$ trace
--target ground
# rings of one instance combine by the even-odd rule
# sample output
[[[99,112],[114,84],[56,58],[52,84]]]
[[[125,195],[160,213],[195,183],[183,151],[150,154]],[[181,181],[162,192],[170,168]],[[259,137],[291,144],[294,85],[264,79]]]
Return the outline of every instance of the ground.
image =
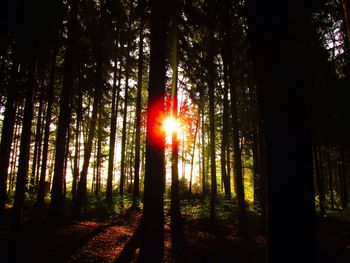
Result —
[[[16,251],[8,250],[8,226],[1,226],[0,231],[0,255],[7,255],[5,259],[0,262],[70,262],[136,262],[138,252],[140,232],[139,228],[142,211],[126,209],[118,214],[102,219],[92,218],[88,216],[84,219],[68,221],[58,226],[44,221],[26,220],[24,222],[21,241]],[[238,237],[235,224],[230,218],[219,218],[215,226],[211,225],[207,219],[195,211],[199,207],[187,205],[183,212],[184,218],[183,222],[184,226],[185,242],[181,250],[181,256],[179,262],[217,262],[258,263],[264,262],[266,241],[264,237],[258,234],[255,228],[250,229],[250,237],[246,240]],[[317,263],[350,263],[350,221],[347,217],[330,215],[323,218],[318,218],[317,225]],[[165,215],[165,262],[174,262],[174,256],[172,252],[170,224],[170,217]],[[251,215],[251,222],[254,222],[254,215]]]

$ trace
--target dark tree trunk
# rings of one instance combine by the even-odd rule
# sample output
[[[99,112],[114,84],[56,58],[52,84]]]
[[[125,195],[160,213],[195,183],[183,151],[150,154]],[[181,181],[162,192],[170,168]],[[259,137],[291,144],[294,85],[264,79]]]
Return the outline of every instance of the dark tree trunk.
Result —
[[[257,210],[258,212],[261,208],[261,188],[260,190],[261,184],[261,175],[260,158],[259,154],[258,135],[258,128],[256,127],[252,127],[252,142],[253,162],[253,171],[254,191],[254,206]]]
[[[92,113],[88,135],[87,140],[85,143],[84,152],[84,157],[82,169],[77,189],[77,193],[73,207],[73,215],[77,215],[80,214],[82,207],[85,206],[87,197],[87,177],[93,145],[93,140],[94,140],[97,121],[97,117],[99,110],[102,97],[103,87],[104,86],[103,79],[102,51],[103,26],[103,22],[105,5],[105,1],[103,0],[100,3],[100,16],[98,37],[97,58],[95,77],[95,82]]]
[[[82,112],[82,93],[80,83],[78,85],[77,103],[76,114],[76,118],[75,139],[75,145],[74,166],[73,170],[72,191],[72,196],[73,200],[74,200],[76,196],[77,184],[79,176],[80,156],[80,138],[81,132]]]
[[[68,165],[68,160],[70,152],[69,153],[69,148],[71,136],[70,128],[68,126],[67,133],[66,142],[65,157],[64,162],[63,179],[63,201],[65,201],[66,197],[66,192],[67,188],[66,181]]]
[[[258,136],[258,143],[260,170],[260,198],[259,196],[260,202],[261,213],[260,220],[260,233],[265,236],[266,235],[267,213],[267,169],[266,164],[267,166],[266,153],[266,147],[263,132],[263,126],[261,118],[259,113],[260,111],[259,109],[258,114],[257,134]]]
[[[334,191],[333,174],[333,169],[332,165],[331,156],[330,150],[328,150],[327,157],[328,174],[328,178],[330,197],[330,206],[331,210],[334,210]]]
[[[33,115],[33,96],[36,79],[36,73],[37,61],[34,54],[29,65],[28,76],[28,80],[25,97],[25,103],[22,127],[20,149],[18,164],[18,169],[16,181],[16,188],[14,200],[13,211],[12,236],[16,239],[20,232],[20,228],[23,215],[23,209],[25,198],[25,193],[28,173],[30,153],[30,148],[31,130]]]
[[[229,87],[229,66],[227,62],[228,50],[227,50],[229,46],[226,46],[229,44],[225,38],[225,31],[224,36],[225,41],[223,43],[222,51],[224,60],[225,60],[223,65],[224,69],[224,93],[223,122],[222,131],[221,154],[221,170],[222,180],[224,184],[224,187],[226,198],[231,199],[231,191],[230,178],[229,169],[226,170],[226,168],[229,168],[229,145],[228,141],[229,127],[229,103],[228,99]],[[228,165],[228,167],[225,166]],[[229,21],[224,21],[227,22]]]
[[[271,263],[278,262],[315,262],[315,211],[312,166],[312,150],[311,137],[304,97],[305,84],[299,71],[300,65],[294,40],[298,35],[294,28],[296,22],[287,10],[293,10],[295,2],[291,1],[268,2],[264,1],[251,0],[247,2],[249,33],[252,48],[258,88],[258,98],[261,105],[266,142],[268,185],[268,246],[267,261]]]
[[[103,107],[102,104],[104,103],[100,103],[99,107],[98,120],[97,140],[97,145],[96,172],[96,182],[95,195],[98,195],[100,191],[101,172],[102,160],[102,129],[103,129],[102,125],[103,119],[102,112]]]
[[[129,85],[130,65],[130,55],[131,35],[131,16],[132,0],[130,0],[129,19],[128,21],[127,38],[126,63],[125,68],[125,83],[124,98],[123,121],[122,133],[121,150],[121,164],[120,179],[119,192],[121,203],[122,208],[123,206],[123,200],[124,190],[126,167],[125,153],[126,143],[126,130],[127,126],[128,100]]]
[[[347,209],[348,205],[348,191],[346,174],[345,169],[345,164],[344,151],[341,147],[340,154],[339,172],[341,175],[342,193],[342,205],[343,209]]]
[[[172,69],[171,97],[170,105],[171,117],[177,120],[178,118],[178,17],[178,5],[177,1],[174,1],[173,4],[174,11],[172,12],[171,33],[171,61],[170,61]],[[171,205],[170,209],[172,225],[172,230],[178,227],[181,215],[180,208],[179,183],[178,161],[179,153],[179,142],[178,133],[174,130],[171,135],[172,136],[171,143]]]
[[[53,182],[51,194],[50,213],[50,217],[54,220],[59,220],[63,215],[63,179],[65,154],[67,130],[69,126],[71,111],[70,98],[74,83],[74,67],[75,61],[74,61],[76,46],[76,39],[78,20],[78,6],[79,0],[72,0],[70,6],[70,10],[68,24],[68,44],[65,56],[65,61],[63,83],[59,106],[60,111],[58,121],[56,144],[55,159]]]
[[[196,144],[198,130],[199,122],[199,116],[198,116],[196,124],[195,132],[194,136],[194,140],[192,150],[191,159],[190,174],[189,191],[189,200],[192,196],[192,186],[193,172],[194,160]]]
[[[210,140],[210,152],[211,184],[210,207],[210,220],[213,224],[215,222],[216,216],[215,210],[216,208],[217,188],[216,169],[216,159],[215,126],[215,113],[214,115],[215,107],[215,100],[214,96],[215,90],[215,75],[214,52],[214,26],[211,24],[209,26],[209,38],[207,60],[208,66],[208,70],[209,106],[209,118]],[[213,1],[208,1],[208,16],[210,23],[212,23],[214,19],[213,12]]]
[[[341,204],[343,209],[346,209],[347,207],[347,188],[346,177],[344,173],[344,156],[343,149],[339,149],[339,156],[336,161],[336,167],[338,175],[339,185],[339,192]]]
[[[144,199],[143,214],[142,237],[138,261],[141,262],[150,262],[157,263],[163,262],[164,248],[164,203],[163,199],[164,189],[164,161],[165,135],[162,129],[162,120],[164,116],[165,78],[166,34],[166,30],[168,11],[168,1],[154,0],[151,3],[151,29],[150,52],[150,67],[148,92],[149,90],[147,118],[146,161],[145,166]]]
[[[225,53],[224,60],[226,60],[231,99],[232,128],[233,141],[234,161],[234,172],[236,188],[236,192],[238,201],[238,223],[239,231],[240,235],[245,236],[247,235],[247,222],[245,199],[244,186],[242,168],[242,162],[238,121],[238,108],[237,95],[233,73],[233,58],[231,46],[232,42],[231,36],[230,9],[230,4],[228,0],[225,0],[225,23],[226,27],[224,37]]]
[[[10,161],[11,146],[13,138],[14,128],[15,124],[16,108],[17,86],[16,80],[18,72],[19,64],[18,66],[17,50],[14,50],[10,80],[9,85],[7,89],[7,99],[5,107],[4,118],[2,125],[1,137],[0,152],[0,210],[0,223],[5,221],[5,206],[7,197],[6,192],[7,185],[8,169]]]
[[[207,194],[206,181],[206,168],[205,163],[206,165],[205,150],[205,126],[204,109],[205,107],[204,102],[205,104],[204,96],[203,87],[200,91],[201,103],[201,143],[202,161],[201,159],[202,165],[202,194],[205,195]]]
[[[320,159],[320,154],[321,154],[316,145],[314,145],[313,148],[314,159],[315,171],[315,175],[317,186],[318,193],[319,197],[319,205],[321,217],[325,215],[325,198],[323,180],[322,169]]]
[[[41,122],[40,133],[40,139],[38,143],[38,148],[37,164],[35,168],[36,169],[35,184],[35,192],[37,193],[38,191],[40,175],[40,171],[42,164],[42,149],[43,139],[44,129],[45,127],[44,122],[46,114],[46,105],[43,101],[43,111],[40,122]]]
[[[39,100],[39,106],[37,120],[36,130],[35,135],[34,150],[33,155],[32,168],[30,180],[29,189],[30,194],[34,194],[35,186],[35,179],[37,175],[36,174],[36,166],[41,164],[37,163],[39,159],[40,152],[38,151],[39,145],[42,139],[41,128],[42,124],[41,123],[42,119],[43,103],[43,87],[41,87],[41,92]]]
[[[139,35],[139,42],[138,73],[137,93],[136,104],[136,124],[135,122],[136,128],[135,148],[134,177],[133,205],[134,207],[138,207],[139,203],[140,193],[140,158],[141,136],[141,121],[142,99],[142,85],[143,63],[143,41],[144,19],[144,14],[141,14],[140,22]],[[140,0],[139,3],[140,8],[143,9],[144,7],[144,1]]]
[[[346,45],[348,49],[350,48],[350,9],[349,0],[345,0],[343,1],[344,19],[344,25],[346,40]],[[349,49],[348,51],[349,53]]]
[[[10,172],[9,179],[8,194],[9,194],[13,191],[15,180],[15,175],[17,171],[16,167],[17,167],[18,147],[19,143],[20,131],[20,126],[18,122],[15,125],[14,131],[13,142],[13,150],[11,155]],[[18,107],[17,113],[19,116],[19,109]]]
[[[106,200],[108,203],[112,203],[113,181],[114,159],[115,153],[116,131],[117,118],[118,114],[119,97],[122,74],[123,55],[121,55],[120,62],[119,74],[118,85],[116,85],[117,75],[118,70],[117,69],[117,59],[115,59],[115,66],[113,76],[113,81],[112,102],[112,106],[111,123],[109,143],[109,153],[108,170],[107,181]],[[123,49],[124,43],[122,37],[120,37],[120,32],[117,33],[120,38],[121,54],[123,54]],[[118,43],[118,38],[115,42]]]
[[[56,47],[53,54],[51,66],[51,70],[49,83],[47,95],[47,107],[45,119],[44,138],[43,146],[42,161],[38,189],[37,204],[40,205],[44,203],[45,191],[45,184],[47,168],[48,154],[49,141],[50,131],[50,127],[52,114],[52,110],[54,95],[54,86],[56,67],[56,63],[58,48]]]

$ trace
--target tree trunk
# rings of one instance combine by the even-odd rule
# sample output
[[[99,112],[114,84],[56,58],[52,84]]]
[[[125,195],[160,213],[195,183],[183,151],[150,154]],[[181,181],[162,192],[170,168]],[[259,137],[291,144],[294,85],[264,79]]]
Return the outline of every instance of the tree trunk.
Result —
[[[328,180],[329,185],[330,199],[330,204],[331,210],[334,210],[334,190],[333,175],[333,171],[331,158],[331,154],[329,150],[328,151],[327,156],[328,172],[328,176],[329,182]]]
[[[112,105],[111,123],[109,143],[109,153],[108,170],[107,181],[106,200],[108,203],[112,203],[113,181],[114,162],[115,154],[116,131],[116,127],[117,121],[120,89],[122,74],[123,55],[121,55],[118,81],[118,85],[116,85],[117,75],[118,70],[117,67],[117,58],[115,59],[115,63],[113,77]],[[118,38],[115,43],[118,43],[119,36],[120,38],[121,54],[123,54],[123,50],[124,42],[122,41],[122,37],[120,37],[120,33],[118,30]]]
[[[124,191],[126,164],[125,158],[126,138],[126,133],[128,106],[128,93],[129,89],[128,87],[129,83],[130,65],[130,54],[131,36],[131,16],[132,0],[130,0],[129,19],[128,18],[127,40],[126,58],[125,73],[125,82],[124,99],[123,122],[122,134],[121,151],[121,166],[120,179],[119,192],[121,203],[121,207],[123,207],[123,199]]]
[[[101,173],[102,159],[102,132],[103,126],[102,128],[103,119],[102,121],[103,115],[102,117],[103,107],[101,102],[99,106],[98,121],[97,148],[96,168],[96,183],[95,194],[96,196],[99,194],[100,190]]]
[[[202,87],[200,91],[201,103],[201,142],[202,160],[202,194],[205,196],[207,194],[206,181],[206,169],[205,162],[206,164],[205,151],[205,126],[204,109],[205,107],[204,102],[205,104],[204,96],[204,92]]]
[[[321,172],[322,169],[320,159],[320,154],[321,154],[316,145],[314,145],[313,148],[314,157],[315,171],[315,176],[317,184],[318,193],[319,197],[319,205],[321,217],[325,215],[325,200],[324,189],[322,171]]]
[[[343,190],[342,199],[342,205],[343,209],[347,209],[348,205],[348,191],[346,174],[345,169],[345,163],[344,152],[343,148],[341,148],[340,153],[340,161],[339,168],[341,176],[341,184],[343,185],[342,190]]]
[[[139,255],[138,262],[150,262],[157,263],[163,262],[164,248],[164,203],[163,199],[164,189],[164,162],[165,134],[162,130],[162,120],[164,116],[165,76],[166,36],[167,28],[166,30],[168,11],[167,1],[157,0],[151,1],[151,29],[150,52],[150,61],[149,84],[148,88],[149,94],[148,99],[146,153],[144,192],[143,221],[142,230],[142,237]]]
[[[87,141],[84,146],[84,157],[82,169],[79,182],[77,189],[77,193],[73,207],[73,214],[76,215],[80,214],[82,207],[85,206],[87,197],[87,177],[93,145],[93,140],[95,136],[96,125],[97,121],[97,117],[102,97],[103,84],[103,77],[102,54],[103,23],[105,3],[106,1],[102,0],[100,3],[100,16],[98,38],[98,46],[97,55],[95,87],[94,93],[92,114],[90,124]]]
[[[37,163],[39,159],[40,152],[38,150],[40,142],[42,139],[41,129],[41,125],[43,106],[43,87],[41,87],[41,92],[39,100],[39,106],[37,120],[36,130],[35,135],[34,150],[33,155],[32,168],[30,180],[29,189],[30,194],[34,194],[35,186],[35,179],[37,175],[36,174],[36,166],[41,164]]]
[[[221,174],[222,180],[224,184],[224,189],[227,200],[231,198],[231,192],[230,177],[227,169],[226,164],[228,164],[228,160],[226,160],[226,151],[230,150],[229,149],[228,144],[229,122],[229,104],[228,100],[229,84],[229,69],[227,63],[224,63],[224,97],[223,118],[222,116],[223,122],[222,130],[221,153]],[[222,51],[223,53],[227,53],[226,47],[224,46]],[[227,56],[227,54],[223,54],[223,57]],[[228,154],[227,154],[228,157],[230,155]],[[224,45],[226,44],[225,42]]]
[[[51,70],[49,83],[47,97],[47,107],[45,119],[44,138],[43,146],[42,161],[39,183],[38,189],[37,204],[40,205],[44,203],[45,193],[45,184],[47,168],[48,154],[49,141],[52,110],[54,95],[54,86],[56,67],[56,61],[57,57],[58,49],[59,48],[55,47],[53,53],[52,61],[51,66]]]
[[[9,194],[13,191],[15,179],[15,175],[17,171],[16,167],[17,167],[18,147],[19,143],[20,131],[20,126],[18,122],[15,125],[14,131],[13,142],[13,150],[11,155],[10,172],[9,180],[8,193]],[[16,111],[18,112],[17,114],[19,115],[19,109]]]
[[[82,93],[80,83],[78,85],[77,103],[76,114],[76,118],[75,139],[75,149],[74,162],[72,188],[72,199],[74,200],[76,196],[77,184],[79,176],[80,158],[80,145],[82,114]]]
[[[198,116],[196,124],[195,132],[194,136],[193,149],[192,147],[191,162],[190,174],[189,191],[189,199],[191,198],[192,194],[192,188],[193,170],[194,162],[195,150],[197,137],[199,122],[199,116]]]
[[[266,142],[268,185],[268,246],[267,261],[271,263],[278,262],[315,262],[315,218],[314,195],[312,167],[312,147],[310,130],[304,98],[304,92],[305,84],[299,71],[300,66],[297,49],[294,40],[298,35],[295,25],[296,21],[287,10],[293,10],[295,2],[291,1],[268,2],[264,1],[251,0],[247,2],[249,35],[252,48],[258,89],[258,99],[261,105]]]
[[[232,128],[234,157],[234,172],[236,188],[236,192],[238,201],[238,226],[240,235],[245,236],[247,235],[247,221],[245,200],[244,185],[242,169],[242,164],[240,142],[238,118],[238,108],[237,95],[233,73],[233,58],[231,46],[232,42],[231,36],[230,9],[230,4],[228,0],[225,0],[225,23],[226,27],[224,36],[225,48],[225,58],[227,65],[227,71],[229,83],[231,99]]]
[[[60,111],[58,121],[56,144],[54,172],[50,208],[50,217],[54,220],[59,220],[63,215],[63,174],[65,154],[67,130],[69,126],[71,111],[70,98],[74,83],[74,67],[75,61],[74,61],[76,46],[76,39],[78,20],[78,6],[79,0],[72,0],[70,4],[70,10],[68,24],[68,45],[66,50],[63,82],[59,106]]]
[[[33,115],[33,96],[36,79],[36,74],[37,60],[34,54],[29,65],[28,80],[25,97],[25,105],[22,126],[20,149],[18,165],[18,169],[16,181],[16,188],[14,200],[13,211],[12,235],[16,240],[20,232],[20,228],[23,215],[23,209],[25,198],[25,194],[29,164],[30,152],[30,148],[31,130]]]
[[[140,157],[141,135],[141,121],[142,99],[142,85],[143,63],[143,41],[144,19],[144,14],[141,14],[140,22],[139,35],[139,40],[138,75],[137,91],[136,106],[136,129],[135,148],[134,177],[133,205],[133,207],[139,207],[140,189]],[[144,2],[145,1],[141,0],[139,4],[141,9],[143,8]]]
[[[178,17],[178,4],[176,0],[173,3],[174,12],[172,12],[171,37],[171,60],[170,60],[172,71],[171,96],[170,106],[171,116],[173,118],[176,120],[178,119]],[[179,220],[181,216],[180,207],[179,184],[178,158],[179,156],[179,140],[177,130],[172,131],[171,148],[171,205],[170,209],[172,226],[172,230],[179,226]]]
[[[210,208],[210,220],[213,224],[215,221],[216,215],[215,211],[216,207],[217,187],[216,170],[216,148],[215,137],[216,139],[215,132],[215,117],[214,113],[215,109],[214,99],[215,87],[215,79],[214,48],[214,29],[212,23],[209,26],[209,38],[208,53],[207,57],[208,61],[208,84],[209,90],[208,95],[209,93],[209,117],[210,139],[210,151],[211,185]],[[214,18],[212,13],[213,5],[213,1],[209,1],[208,6],[208,16],[212,22]]]
[[[15,123],[16,111],[17,84],[16,81],[19,67],[17,55],[17,50],[15,49],[14,51],[10,78],[9,85],[7,89],[7,99],[5,107],[4,117],[2,125],[1,137],[0,152],[0,203],[0,223],[5,221],[5,206],[7,197],[6,192],[7,185],[8,169],[10,160],[11,148],[13,137]]]

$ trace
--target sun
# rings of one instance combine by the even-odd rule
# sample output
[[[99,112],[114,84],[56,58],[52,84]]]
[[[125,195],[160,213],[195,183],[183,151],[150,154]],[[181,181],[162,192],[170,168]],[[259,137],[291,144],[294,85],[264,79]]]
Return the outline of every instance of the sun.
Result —
[[[170,116],[168,117],[166,117],[163,122],[163,128],[168,136],[169,135],[170,135],[174,133],[174,132],[179,133],[179,123],[174,117]]]

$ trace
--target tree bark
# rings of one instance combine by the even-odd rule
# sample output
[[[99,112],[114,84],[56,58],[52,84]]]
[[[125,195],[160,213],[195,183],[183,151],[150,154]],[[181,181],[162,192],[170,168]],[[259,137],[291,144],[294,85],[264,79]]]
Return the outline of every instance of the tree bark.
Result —
[[[45,184],[47,168],[48,152],[49,143],[50,129],[52,110],[54,95],[54,85],[56,70],[56,61],[57,57],[58,49],[59,48],[55,47],[53,53],[51,65],[51,70],[49,83],[47,97],[47,107],[45,119],[44,138],[43,146],[42,161],[38,190],[38,194],[36,204],[40,205],[44,203],[45,193]]]
[[[122,137],[121,148],[121,164],[120,179],[119,192],[121,204],[121,207],[123,207],[123,200],[124,190],[126,167],[125,153],[126,143],[126,130],[127,126],[128,100],[129,85],[130,63],[130,55],[131,35],[131,16],[132,0],[130,0],[130,4],[128,24],[127,35],[127,47],[126,51],[125,80],[124,100],[123,119]]]
[[[324,189],[322,171],[321,172],[322,169],[320,161],[320,154],[321,154],[316,145],[314,143],[313,150],[314,157],[315,171],[315,175],[317,186],[318,193],[319,197],[319,205],[321,217],[325,215],[325,200]]]
[[[5,107],[4,118],[2,126],[1,136],[0,153],[0,200],[0,223],[5,221],[5,206],[7,197],[6,192],[7,185],[8,169],[10,161],[10,156],[14,130],[16,113],[16,109],[17,85],[16,81],[19,67],[17,55],[18,50],[15,48],[14,52],[13,57],[10,80],[9,85],[7,89],[7,99]]]
[[[165,77],[166,36],[167,29],[168,5],[169,1],[153,0],[151,3],[151,30],[150,53],[150,67],[148,92],[149,90],[147,118],[146,160],[144,190],[144,198],[142,236],[141,244],[138,262],[152,262],[157,263],[163,262],[164,248],[164,203],[163,199],[164,189],[164,162],[165,134],[162,130],[162,122],[164,115]]]
[[[103,22],[105,7],[105,1],[103,0],[100,3],[100,14],[99,25],[97,55],[97,59],[95,77],[95,82],[92,113],[88,135],[87,141],[84,146],[84,157],[82,169],[79,182],[77,189],[77,193],[73,207],[73,215],[77,215],[80,214],[82,207],[85,206],[87,197],[87,177],[93,145],[93,140],[94,140],[97,121],[97,117],[102,97],[102,92],[104,84],[103,81],[102,48],[103,28]]]
[[[299,71],[300,65],[295,39],[299,36],[295,26],[296,20],[287,11],[295,9],[296,2],[290,1],[269,2],[264,1],[251,0],[247,2],[249,35],[252,48],[258,89],[258,99],[261,105],[266,143],[268,183],[268,246],[267,261],[271,263],[278,262],[315,262],[315,224],[314,189],[312,170],[312,149],[311,136],[304,96],[305,84]]]
[[[120,89],[122,75],[123,53],[124,40],[122,39],[120,31],[118,33],[118,38],[116,41],[117,44],[120,38],[121,53],[119,70],[118,85],[116,83],[118,70],[117,67],[117,58],[115,59],[115,63],[113,77],[112,105],[111,123],[109,143],[109,148],[110,146],[109,152],[108,171],[107,180],[106,201],[110,203],[112,202],[113,182],[114,160],[115,152],[116,132],[116,128],[117,121]]]
[[[225,0],[225,24],[226,26],[224,38],[226,53],[225,59],[227,64],[227,67],[231,99],[232,128],[233,141],[234,159],[234,172],[236,188],[236,192],[238,201],[238,223],[239,233],[242,237],[247,235],[247,221],[245,200],[244,185],[242,169],[242,161],[240,143],[239,129],[238,116],[238,109],[237,94],[233,72],[233,58],[231,46],[232,42],[231,36],[230,5],[228,0]]]
[[[171,116],[173,118],[177,121],[178,119],[178,17],[178,5],[177,1],[174,1],[173,4],[174,11],[172,12],[171,35],[171,60],[170,60],[172,71],[171,96],[170,106]],[[171,133],[171,143],[171,205],[170,209],[172,225],[172,229],[173,229],[179,226],[179,220],[181,216],[180,209],[179,182],[178,162],[179,150],[179,140],[177,131],[176,130]]]
[[[39,100],[39,106],[37,120],[36,130],[35,135],[34,150],[33,155],[32,168],[30,180],[29,189],[30,194],[34,194],[35,188],[35,179],[37,175],[36,174],[36,166],[41,164],[37,163],[40,158],[39,159],[40,154],[39,150],[38,152],[39,145],[42,139],[41,129],[42,123],[41,125],[43,106],[43,87],[41,87],[41,92]]]
[[[143,42],[144,18],[144,14],[142,13],[140,18],[139,39],[139,46],[138,69],[138,79],[137,88],[136,111],[136,129],[135,148],[134,177],[133,205],[134,207],[138,207],[139,203],[140,193],[140,159],[141,137],[141,121],[142,99],[142,86],[143,64]],[[144,8],[144,1],[140,0],[139,3],[141,10]]]
[[[13,211],[12,231],[12,235],[16,240],[19,234],[23,215],[23,209],[25,198],[25,193],[28,173],[30,153],[30,148],[31,130],[33,115],[33,96],[36,79],[36,75],[37,59],[35,55],[31,55],[33,56],[30,60],[29,68],[28,73],[28,80],[25,97],[25,103],[22,127],[20,149],[18,164],[18,169],[16,181],[16,188],[14,200]]]
[[[215,222],[216,216],[215,210],[216,208],[217,186],[216,171],[216,159],[215,126],[215,117],[214,113],[215,109],[214,97],[215,89],[215,72],[214,55],[214,29],[212,24],[209,24],[209,38],[207,59],[208,61],[208,70],[209,106],[209,118],[210,140],[210,152],[211,184],[210,207],[210,220],[213,224]],[[208,15],[210,23],[213,21],[214,17],[212,13],[213,11],[213,1],[208,1]]]
[[[68,44],[65,56],[65,61],[63,83],[61,94],[59,107],[60,111],[58,120],[56,144],[54,172],[51,196],[50,209],[50,217],[54,220],[60,220],[63,215],[63,174],[65,154],[66,142],[67,130],[69,126],[71,111],[70,98],[74,83],[74,69],[75,61],[74,61],[76,46],[76,39],[78,20],[78,6],[79,0],[72,0],[70,6],[70,10],[68,24]]]

